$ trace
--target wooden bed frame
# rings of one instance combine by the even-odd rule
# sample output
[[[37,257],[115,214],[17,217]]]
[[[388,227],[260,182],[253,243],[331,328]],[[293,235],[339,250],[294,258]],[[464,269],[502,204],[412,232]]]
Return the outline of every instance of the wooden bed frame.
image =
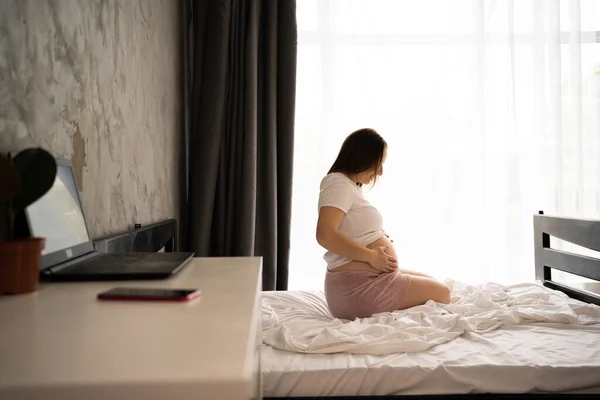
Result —
[[[534,227],[535,277],[545,286],[552,289],[559,290],[571,297],[589,303],[600,304],[600,292],[594,293],[553,281],[551,271],[555,269],[598,281],[600,281],[600,259],[550,248],[550,236],[561,240],[596,251],[600,251],[600,221],[561,217],[547,216],[541,211],[533,217]],[[507,393],[505,394],[456,394],[434,395],[398,395],[376,396],[334,396],[296,397],[264,397],[269,400],[281,400],[285,399],[304,400],[324,399],[333,400],[374,399],[378,400],[389,399],[396,400],[400,398],[408,400],[447,400],[470,399],[509,400],[523,399],[532,400],[537,399],[546,400],[550,398],[598,398],[598,394],[519,393]]]

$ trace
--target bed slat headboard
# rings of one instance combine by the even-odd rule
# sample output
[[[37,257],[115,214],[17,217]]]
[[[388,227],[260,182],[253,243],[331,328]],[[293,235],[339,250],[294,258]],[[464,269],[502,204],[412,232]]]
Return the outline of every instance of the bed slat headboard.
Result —
[[[571,287],[565,284],[552,281],[551,269],[555,269],[598,281],[600,281],[600,259],[551,248],[550,243],[551,236],[564,241],[596,251],[600,251],[600,221],[550,216],[545,215],[540,211],[539,215],[534,215],[535,275],[545,286],[562,291],[571,297],[590,303],[600,304],[600,296]]]

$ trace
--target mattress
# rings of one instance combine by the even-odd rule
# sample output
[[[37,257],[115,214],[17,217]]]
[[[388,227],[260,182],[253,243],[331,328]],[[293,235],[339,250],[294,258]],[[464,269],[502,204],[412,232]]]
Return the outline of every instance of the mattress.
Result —
[[[586,325],[538,322],[503,326],[488,332],[466,332],[454,339],[423,351],[382,355],[340,353],[326,354],[306,354],[282,350],[263,344],[261,350],[261,365],[264,397],[401,395],[414,394],[513,393],[552,392],[575,393],[600,393],[600,325],[595,323]],[[263,330],[271,328],[275,317],[286,319],[331,318],[322,292],[264,292],[263,297]],[[584,304],[569,298],[570,305]],[[540,286],[538,290],[544,293],[551,290]]]

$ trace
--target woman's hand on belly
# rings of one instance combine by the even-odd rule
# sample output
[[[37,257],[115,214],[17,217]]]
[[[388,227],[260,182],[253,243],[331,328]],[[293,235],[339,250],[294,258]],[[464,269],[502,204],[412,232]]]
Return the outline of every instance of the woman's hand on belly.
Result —
[[[377,247],[382,247],[380,246],[386,247],[385,252],[390,256],[397,260],[397,254],[392,242],[387,236],[382,237],[378,239],[372,243],[366,246],[368,248],[373,249]]]
[[[395,249],[392,243],[388,238],[384,236],[378,239],[372,243],[366,246],[366,247],[370,249],[374,249],[378,247],[383,247],[385,248],[384,252],[389,256],[393,257],[395,263],[395,267],[390,270],[392,271],[385,270],[383,271],[375,268],[367,262],[357,261],[352,261],[336,268],[332,271],[357,270],[363,270],[371,272],[378,274],[392,272],[397,270],[397,258]]]
[[[385,236],[384,236],[369,244],[368,243],[367,248],[375,250],[378,255],[378,259],[371,263],[371,267],[375,269],[380,273],[397,271],[398,267],[398,263],[395,249],[392,241]]]
[[[369,261],[369,264],[375,269],[382,273],[387,272],[391,272],[396,271],[398,267],[397,260],[390,255],[386,251],[388,246],[379,246],[373,248],[373,252],[374,251],[372,260]]]

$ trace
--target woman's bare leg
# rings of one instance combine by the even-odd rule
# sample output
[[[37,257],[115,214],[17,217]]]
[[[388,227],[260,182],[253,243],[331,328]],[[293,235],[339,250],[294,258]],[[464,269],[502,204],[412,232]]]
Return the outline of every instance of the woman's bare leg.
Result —
[[[433,279],[425,277],[412,275],[411,278],[409,287],[402,300],[400,309],[404,309],[423,304],[430,300],[440,303],[446,304],[450,303],[451,297],[450,289],[444,284]]]

